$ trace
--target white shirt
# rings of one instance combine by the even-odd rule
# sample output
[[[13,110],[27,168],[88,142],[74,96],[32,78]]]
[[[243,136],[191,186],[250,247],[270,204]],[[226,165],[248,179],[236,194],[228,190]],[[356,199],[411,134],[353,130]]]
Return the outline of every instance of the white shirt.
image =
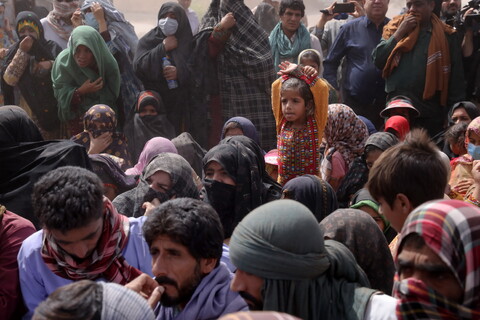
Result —
[[[364,320],[395,320],[397,319],[396,315],[396,311],[397,299],[385,294],[373,294],[370,299],[365,312]]]
[[[193,35],[197,34],[199,30],[199,20],[197,15],[192,9],[188,8],[186,11],[186,14],[188,18],[191,27],[192,33]]]
[[[51,40],[57,43],[62,49],[66,49],[67,47],[68,41],[60,37],[50,25],[48,22],[46,17],[40,20],[44,30],[44,36],[46,40]],[[73,31],[73,26],[68,25],[62,21],[61,23],[63,23],[66,28],[71,28],[71,31]]]

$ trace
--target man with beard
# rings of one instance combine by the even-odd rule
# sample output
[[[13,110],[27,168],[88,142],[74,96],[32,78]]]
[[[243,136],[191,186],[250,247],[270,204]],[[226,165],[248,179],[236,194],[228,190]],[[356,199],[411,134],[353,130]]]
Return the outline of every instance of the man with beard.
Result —
[[[258,207],[247,215],[235,229],[230,241],[230,257],[237,270],[231,284],[232,290],[240,293],[252,309],[284,312],[303,319],[346,319],[365,320],[380,319],[384,320],[396,319],[395,312],[396,300],[378,291],[367,288],[368,280],[362,269],[358,266],[352,253],[342,244],[334,240],[324,239],[324,234],[315,217],[307,207],[297,201],[289,200],[277,200]]]
[[[245,301],[236,293],[229,289],[231,274],[228,269],[220,260],[222,254],[223,232],[220,220],[216,212],[210,205],[198,200],[187,198],[181,198],[168,201],[154,210],[145,223],[143,232],[152,256],[152,271],[163,290],[159,303],[155,309],[156,319],[167,320],[194,319],[198,320],[207,319],[216,319],[225,314],[248,309]]]
[[[461,7],[461,0],[443,0],[441,6],[441,12],[440,19],[447,24],[453,27],[458,27],[459,20],[459,14]]]
[[[413,105],[420,112],[420,116],[413,120],[411,126],[426,128],[431,138],[443,130],[447,118],[448,108],[456,102],[465,100],[464,74],[462,69],[461,50],[457,33],[454,29],[441,21],[434,12],[435,6],[435,0],[406,0],[407,13],[394,18],[384,27],[381,41],[372,54],[376,66],[383,70],[382,75],[385,80],[385,88],[388,100],[398,95],[404,95],[411,99]]]
[[[108,199],[103,196],[103,183],[94,173],[82,168],[66,166],[56,169],[43,176],[34,186],[32,199],[34,212],[44,229],[33,234],[24,241],[18,255],[19,276],[22,294],[29,312],[28,317],[30,319],[38,304],[59,287],[84,279],[125,284],[131,281],[143,272],[151,274],[150,257],[146,243],[142,236],[141,229],[145,218],[128,218],[118,213]]]

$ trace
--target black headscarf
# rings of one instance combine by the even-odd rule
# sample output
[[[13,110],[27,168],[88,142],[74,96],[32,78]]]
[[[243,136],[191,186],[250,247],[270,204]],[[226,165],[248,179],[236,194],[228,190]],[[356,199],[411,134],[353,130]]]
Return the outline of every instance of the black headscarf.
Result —
[[[202,161],[207,151],[203,149],[188,132],[184,132],[170,141],[175,145],[179,155],[186,159],[195,171],[200,178],[202,175]]]
[[[183,197],[199,199],[199,193],[193,178],[193,170],[189,164],[184,158],[177,154],[171,153],[161,153],[154,157],[144,169],[139,182],[136,188],[123,193],[116,197],[112,203],[118,212],[124,215],[138,217],[144,215],[145,211],[142,207],[143,203],[147,201],[151,202],[155,197],[162,203],[168,200],[174,196],[177,198]],[[158,171],[163,171],[169,175],[172,183],[171,188],[165,192],[158,192],[150,188],[150,183],[146,180]]]
[[[91,154],[89,156],[93,170],[99,177],[103,183],[111,184],[115,185],[118,190],[118,194],[122,193],[134,188],[136,186],[136,182],[135,177],[126,175],[124,171],[120,167],[118,163],[108,154]]]
[[[450,110],[448,115],[449,125],[450,126],[454,124],[452,120],[452,116],[455,110],[459,108],[464,108],[466,111],[471,120],[475,119],[476,117],[480,116],[480,109],[473,103],[469,101],[460,101],[462,102],[455,103]]]
[[[219,144],[208,151],[203,160],[204,173],[208,164],[212,161],[218,162],[235,182],[232,199],[226,199],[222,189],[213,187],[219,183],[205,178],[204,183],[207,193],[205,200],[211,204],[215,208],[221,219],[224,230],[225,238],[230,237],[236,225],[251,211],[264,203],[263,195],[265,195],[267,191],[262,179],[262,174],[259,168],[257,158],[252,150],[240,143],[231,143],[227,144]],[[211,190],[216,190],[220,193],[212,193]],[[223,190],[229,186],[224,185]],[[226,201],[230,203],[223,203]]]
[[[133,163],[136,163],[147,141],[155,137],[164,137],[170,139],[175,138],[175,131],[172,125],[167,118],[165,107],[163,101],[158,93],[154,91],[143,91],[138,95],[136,105],[125,126],[124,132],[128,140],[128,149]],[[139,113],[142,107],[147,105],[151,105],[154,106],[157,112],[157,116],[147,116],[141,117]]]
[[[287,182],[282,189],[282,193],[289,199],[295,200],[307,206],[314,215],[319,223],[321,221],[327,216],[338,208],[337,198],[334,190],[328,183],[317,176],[313,175],[303,175],[292,179]]]
[[[18,83],[22,95],[25,99],[43,129],[48,130],[59,127],[60,123],[58,116],[57,101],[54,95],[50,71],[41,75],[30,73],[34,63],[45,61],[53,61],[62,50],[60,46],[53,41],[47,41],[44,37],[44,31],[41,23],[35,13],[28,11],[23,11],[17,15],[15,31],[19,37],[19,41],[12,46],[7,53],[6,59],[1,71],[1,83],[5,104],[14,104],[15,100],[13,88],[4,81],[3,77],[8,66],[13,59],[23,38],[19,36],[19,31],[25,22],[33,24],[38,28],[39,35],[38,39],[34,39],[32,47],[28,52],[31,58]]]
[[[139,40],[137,49],[134,60],[134,67],[137,74],[144,84],[146,89],[150,89],[157,90],[159,79],[165,83],[161,86],[166,86],[166,82],[164,81],[162,63],[162,57],[167,55],[162,42],[166,38],[161,29],[157,26],[150,31]],[[178,3],[170,2],[162,4],[157,17],[157,24],[160,19],[165,17],[167,13],[173,12],[179,25],[175,35],[178,41],[178,47],[167,53],[177,69],[178,80],[180,85],[186,85],[189,81],[189,73],[187,67],[187,61],[191,53],[192,41],[193,38],[189,22],[184,9]]]
[[[0,202],[13,212],[31,221],[38,229],[40,226],[38,220],[33,214],[31,196],[34,184],[46,173],[59,167],[66,166],[77,166],[90,169],[90,163],[85,148],[71,141],[66,140],[50,141],[43,141],[38,129],[23,110],[15,106],[5,106],[0,108]]]
[[[17,106],[10,105],[0,107],[0,146],[3,147],[11,145],[15,145],[22,142],[32,142],[43,141],[43,138],[36,124],[32,121],[24,110]]]
[[[249,149],[254,153],[257,164],[261,178],[265,187],[265,194],[262,194],[263,203],[279,199],[281,195],[281,188],[280,184],[276,181],[267,173],[266,168],[264,154],[263,150],[260,147],[255,141],[246,136],[238,135],[236,136],[230,136],[222,140],[219,144],[241,144]]]

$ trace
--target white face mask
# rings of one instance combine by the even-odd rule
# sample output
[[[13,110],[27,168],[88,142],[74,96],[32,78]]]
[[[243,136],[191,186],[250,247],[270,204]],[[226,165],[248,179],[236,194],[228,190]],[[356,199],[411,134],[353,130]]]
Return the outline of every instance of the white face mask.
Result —
[[[178,23],[176,19],[168,18],[168,17],[159,20],[158,25],[164,34],[164,35],[169,36],[174,35],[176,32],[178,28]]]

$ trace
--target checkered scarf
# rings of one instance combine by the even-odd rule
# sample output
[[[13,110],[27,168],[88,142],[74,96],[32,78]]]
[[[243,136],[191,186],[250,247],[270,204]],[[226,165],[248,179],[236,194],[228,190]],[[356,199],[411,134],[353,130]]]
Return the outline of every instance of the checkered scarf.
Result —
[[[56,243],[51,234],[45,228],[43,236],[42,258],[49,269],[54,273],[60,277],[76,281],[85,279],[94,280],[101,277],[110,282],[118,283],[123,285],[134,279],[141,274],[141,271],[129,265],[123,256],[122,252],[128,242],[129,230],[129,221],[127,217],[118,213],[108,199],[104,198],[104,220],[102,234],[95,250],[90,256],[79,263],[71,256],[59,246]]]
[[[236,21],[236,26],[232,28],[233,32],[226,44],[224,49],[217,59],[217,66],[224,121],[236,116],[242,116],[251,120],[259,132],[261,146],[265,149],[272,149],[275,144],[275,123],[270,107],[271,103],[270,96],[270,87],[275,78],[273,59],[267,34],[257,23],[250,9],[241,0],[213,0],[202,21],[200,30],[212,28],[219,23],[224,15],[230,12],[234,14]]]
[[[398,319],[409,319],[430,318],[438,319],[432,316],[437,315],[439,319],[480,319],[480,263],[478,257],[480,257],[480,209],[466,202],[455,200],[436,200],[424,204],[411,213],[404,225],[399,240],[399,254],[401,251],[404,239],[410,234],[415,233],[422,237],[429,248],[433,250],[452,272],[463,290],[463,301],[459,304],[449,301],[433,290],[426,287],[421,281],[409,278],[396,283],[394,289],[395,296],[400,299],[397,308]]]

